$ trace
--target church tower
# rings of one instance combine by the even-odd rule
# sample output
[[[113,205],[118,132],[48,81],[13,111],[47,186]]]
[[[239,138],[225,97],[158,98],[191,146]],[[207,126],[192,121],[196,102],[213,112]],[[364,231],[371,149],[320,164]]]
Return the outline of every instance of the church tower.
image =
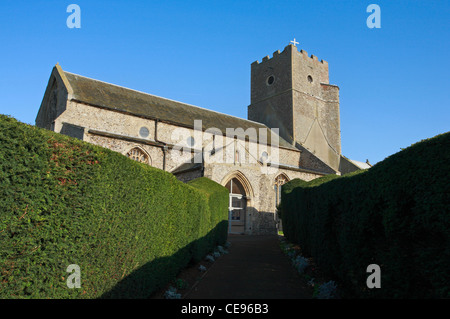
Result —
[[[298,51],[296,45],[290,44],[282,51],[274,51],[272,59],[268,56],[263,58],[262,62],[256,61],[251,64],[251,103],[248,107],[248,119],[265,124],[270,128],[279,128],[280,136],[294,145],[301,149],[305,149],[316,156],[338,172],[341,150],[339,102],[339,87],[329,84],[328,63],[313,55],[309,56],[304,50]]]

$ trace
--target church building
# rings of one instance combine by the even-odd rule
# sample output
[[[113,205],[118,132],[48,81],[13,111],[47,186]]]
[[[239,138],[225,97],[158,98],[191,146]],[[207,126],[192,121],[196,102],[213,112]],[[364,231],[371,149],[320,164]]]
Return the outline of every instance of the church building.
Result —
[[[275,233],[280,226],[277,209],[280,199],[280,187],[290,179],[299,178],[307,181],[329,174],[345,174],[371,165],[347,159],[341,153],[339,87],[329,83],[328,63],[295,47],[295,41],[284,49],[251,64],[251,103],[248,107],[248,120],[122,87],[65,71],[57,64],[53,69],[36,120],[37,126],[77,138],[118,152],[135,160],[172,173],[183,182],[203,176],[215,181],[229,189],[229,233],[262,234]]]

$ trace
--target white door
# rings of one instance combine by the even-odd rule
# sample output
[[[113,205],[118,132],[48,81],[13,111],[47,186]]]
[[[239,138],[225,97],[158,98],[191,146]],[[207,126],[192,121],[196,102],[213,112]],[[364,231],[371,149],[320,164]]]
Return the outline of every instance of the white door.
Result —
[[[235,177],[226,184],[226,187],[229,191],[229,233],[233,233],[242,234],[245,232],[246,212],[246,208],[247,200],[244,189],[239,181]]]
[[[245,232],[245,225],[246,201],[245,196],[241,195],[234,194],[230,194],[229,199],[229,233],[237,233],[241,234]]]

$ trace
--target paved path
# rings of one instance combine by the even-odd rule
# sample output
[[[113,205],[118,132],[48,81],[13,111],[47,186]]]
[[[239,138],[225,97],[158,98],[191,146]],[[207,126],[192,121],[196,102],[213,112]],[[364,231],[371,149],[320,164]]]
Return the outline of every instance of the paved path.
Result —
[[[186,295],[184,299],[304,299],[311,298],[310,292],[302,285],[299,275],[291,264],[289,259],[280,249],[278,236],[259,236],[229,235],[228,240],[231,244],[228,254],[221,256],[209,269],[202,280]]]

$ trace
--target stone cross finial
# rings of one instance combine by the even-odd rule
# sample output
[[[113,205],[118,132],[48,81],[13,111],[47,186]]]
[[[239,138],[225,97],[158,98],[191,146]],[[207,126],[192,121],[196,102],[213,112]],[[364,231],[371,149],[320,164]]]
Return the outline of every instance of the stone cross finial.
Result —
[[[298,45],[299,43],[299,41],[298,43],[294,37],[294,40],[289,42],[292,43],[295,47],[297,43]]]

